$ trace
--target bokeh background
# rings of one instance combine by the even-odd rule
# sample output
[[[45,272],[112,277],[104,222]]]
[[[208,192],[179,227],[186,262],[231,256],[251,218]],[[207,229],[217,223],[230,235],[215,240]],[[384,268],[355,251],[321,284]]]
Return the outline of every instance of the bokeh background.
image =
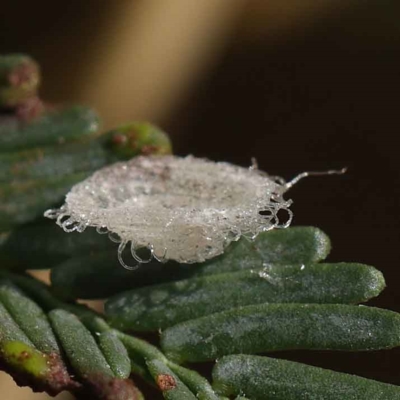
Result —
[[[146,119],[159,124],[171,135],[176,154],[191,154],[248,166],[252,157],[256,158],[260,168],[272,174],[290,178],[302,171],[349,167],[347,175],[313,178],[303,181],[290,192],[296,225],[317,225],[330,235],[334,245],[330,261],[356,261],[372,264],[384,272],[388,287],[374,305],[400,311],[399,261],[400,257],[400,165],[398,136],[400,129],[400,3],[394,0],[155,0],[71,1],[67,2],[3,0],[0,9],[0,52],[27,52],[38,60],[43,71],[42,97],[51,102],[80,102],[94,106],[103,117],[105,130],[129,120]],[[283,353],[279,356],[400,385],[400,350],[367,354]],[[44,395],[31,393],[29,389],[16,389],[8,377],[0,375],[1,398],[5,400],[18,399],[46,399]]]

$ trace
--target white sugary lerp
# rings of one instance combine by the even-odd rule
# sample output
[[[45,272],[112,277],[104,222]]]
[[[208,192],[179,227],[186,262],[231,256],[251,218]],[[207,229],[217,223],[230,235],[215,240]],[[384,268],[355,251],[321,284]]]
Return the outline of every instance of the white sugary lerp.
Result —
[[[201,262],[223,253],[230,242],[237,240],[243,235],[253,238],[263,231],[270,230],[279,224],[277,216],[278,211],[283,209],[289,211],[289,219],[283,226],[289,225],[291,220],[290,201],[283,200],[282,196],[289,186],[253,168],[245,168],[226,163],[211,161],[190,156],[183,158],[172,156],[152,156],[150,157],[137,157],[127,162],[115,164],[100,170],[84,181],[74,186],[67,196],[65,204],[58,210],[49,210],[44,215],[57,219],[57,223],[67,231],[81,231],[88,226],[118,235],[120,241],[119,254],[122,263],[121,254],[127,243],[131,242],[132,255],[139,262],[145,262],[137,256],[136,250],[143,247],[150,249],[153,256],[159,260],[175,260],[181,263],[190,263]]]

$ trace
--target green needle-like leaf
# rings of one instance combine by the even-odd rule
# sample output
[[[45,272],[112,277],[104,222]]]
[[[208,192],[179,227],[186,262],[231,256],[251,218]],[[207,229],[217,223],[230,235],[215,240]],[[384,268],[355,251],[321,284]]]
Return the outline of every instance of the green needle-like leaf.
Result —
[[[196,396],[200,400],[220,400],[219,396],[215,393],[208,381],[195,371],[185,368],[171,362],[168,362],[168,366],[179,378]]]
[[[13,320],[11,316],[3,305],[4,304],[0,303],[0,342],[3,343],[7,341],[14,341],[21,342],[29,346],[34,347],[33,343],[30,340],[22,330],[18,327],[17,323]]]
[[[81,173],[67,176],[62,179],[56,179],[44,181],[32,180],[0,185],[0,232],[11,229],[19,224],[25,223],[33,220],[43,214],[44,210],[58,204],[73,185],[87,177],[87,173],[83,172]]]
[[[138,394],[136,389],[131,381],[124,379],[120,379],[116,376],[90,332],[83,325],[76,316],[64,310],[54,310],[49,313],[49,317],[53,327],[61,343],[70,363],[78,375],[91,389],[100,399],[109,400],[134,400],[138,398]]]
[[[272,265],[260,270],[250,270],[200,277],[142,288],[122,293],[111,298],[106,302],[105,311],[108,319],[114,327],[124,330],[148,331],[167,328],[180,322],[241,306],[265,303],[354,303],[363,302],[379,294],[385,286],[383,275],[374,268],[363,264],[341,263],[340,264],[282,265]]]
[[[109,331],[99,333],[98,340],[99,347],[113,372],[115,376],[121,379],[125,379],[128,378],[131,372],[131,363],[126,349],[118,337],[115,332]]]
[[[109,365],[90,332],[86,329],[76,316],[64,310],[54,310],[49,313],[49,317],[53,327],[74,370],[83,378],[93,375],[94,376],[101,375],[107,377],[113,377],[114,375]]]
[[[81,251],[87,240],[85,236],[86,232],[82,235],[82,245],[77,242],[73,257],[54,268],[51,275],[52,285],[58,294],[65,298],[81,298],[86,299],[105,298],[111,295],[134,288],[181,279],[245,270],[260,269],[267,265],[290,264],[298,265],[314,263],[326,257],[330,248],[330,242],[326,235],[317,228],[309,227],[298,227],[262,233],[253,243],[243,239],[230,245],[223,255],[210,260],[206,263],[191,265],[169,262],[165,264],[154,262],[144,265],[134,271],[128,271],[120,267],[113,247],[108,251],[101,252],[97,251],[92,254],[85,254]],[[60,251],[65,247],[66,238],[58,239],[58,235],[54,236],[54,240],[44,232],[45,237],[48,244],[48,250],[40,248],[42,252],[42,258],[53,259],[53,252],[57,252],[58,246],[52,243],[59,239]],[[3,252],[6,256],[12,257],[18,247],[15,243],[17,238],[26,243],[23,236],[20,234],[16,237],[11,236],[5,244]],[[31,238],[34,244],[33,249],[38,248],[37,239]],[[27,233],[29,239],[34,233],[34,229]],[[110,244],[105,244],[104,249],[110,248]],[[35,252],[34,256],[39,258],[39,253]],[[92,249],[97,249],[96,243]]]
[[[156,382],[158,388],[162,391],[163,395],[166,400],[196,400],[196,397],[182,381],[178,377],[176,374],[174,374],[168,366],[162,362],[158,360],[153,359],[146,362],[150,372]]]
[[[34,302],[27,297],[19,290],[15,287],[6,283],[2,283],[0,286],[0,301],[10,314],[13,319],[19,327],[26,335],[35,346],[39,350],[47,354],[60,354],[60,350],[48,320],[41,308]]]
[[[27,124],[7,125],[0,125],[0,152],[5,152],[21,150],[26,150],[41,146],[56,145],[79,140],[85,140],[98,132],[100,122],[98,116],[91,108],[80,106],[73,106],[65,109],[50,111]]]
[[[147,122],[130,122],[109,132],[105,140],[107,147],[120,159],[129,159],[138,155],[162,155],[171,154],[172,150],[172,145],[168,135],[155,125]]]
[[[17,152],[0,153],[0,181],[5,183],[17,180],[36,179],[52,179],[57,178],[61,179],[65,176],[82,172],[93,172],[109,163],[117,160],[105,147],[104,149],[98,137],[84,143],[68,143],[64,145],[52,146],[35,147],[30,150],[26,150]]]
[[[95,229],[87,229],[81,233],[75,232],[67,234],[58,226],[52,221],[43,219],[39,222],[35,222],[18,226],[9,235],[0,248],[0,258],[5,265],[21,270],[32,269],[45,269],[50,268],[66,260],[72,256],[77,257],[93,252],[95,254],[102,250],[109,249],[116,260],[115,248],[115,244],[110,241],[106,235],[99,235]],[[69,284],[67,290],[71,289],[74,284]],[[90,264],[94,268],[97,266]]]
[[[4,306],[0,302],[0,359],[3,365],[3,369],[10,373],[20,385],[29,385],[37,390],[46,391],[51,394],[56,394],[63,390],[74,390],[80,386],[71,379],[58,352],[51,351],[47,353],[40,352],[13,319]],[[33,320],[30,316],[31,322],[25,323],[25,327],[29,326]],[[44,345],[47,340],[43,339],[40,344]],[[42,321],[38,320],[38,324],[43,326]],[[3,290],[2,296],[4,299],[5,295]],[[50,346],[44,346],[50,349]]]
[[[161,347],[168,357],[179,362],[187,361],[194,362],[213,360],[227,354],[252,354],[279,350],[318,349],[360,351],[386,349],[400,346],[400,314],[390,311],[371,307],[328,304],[321,305],[311,304],[263,304],[243,307],[184,322],[165,330],[161,336]]]
[[[201,265],[201,274],[207,275],[216,273],[231,272],[246,269],[261,268],[268,264],[292,265],[293,264],[308,264],[317,262],[326,258],[330,251],[331,247],[330,241],[327,235],[319,229],[314,227],[294,227],[285,229],[277,229],[259,234],[254,241],[249,241],[243,238],[237,242],[230,245],[224,254]]]
[[[236,355],[224,357],[217,362],[213,370],[213,387],[222,395],[228,396],[242,394],[253,400],[297,400],[301,399],[318,400],[400,400],[400,387],[342,373],[335,372],[290,361],[280,360],[257,356]]]
[[[24,386],[28,385],[37,391],[45,391],[50,394],[55,395],[65,390],[75,391],[80,388],[80,384],[72,380],[65,368],[64,365],[58,356],[49,356],[22,342],[16,341],[6,341],[1,343],[0,358],[5,370],[11,374],[19,385]]]
[[[81,172],[93,172],[109,164],[143,154],[170,154],[171,146],[167,135],[153,127],[151,132],[146,128],[148,124],[143,123],[138,125],[133,122],[132,126],[127,126],[90,138],[83,143],[67,143],[63,145],[49,146],[36,146],[31,149],[4,153],[0,153],[0,181],[9,182],[13,180],[34,179],[54,179]],[[130,133],[125,132],[129,127]],[[120,151],[122,146],[125,151]]]

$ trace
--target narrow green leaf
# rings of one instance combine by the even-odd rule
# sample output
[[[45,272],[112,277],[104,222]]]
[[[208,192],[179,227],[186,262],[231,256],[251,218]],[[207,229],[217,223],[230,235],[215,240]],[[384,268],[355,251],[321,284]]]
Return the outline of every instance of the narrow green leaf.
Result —
[[[121,267],[117,257],[115,246],[110,240],[103,248],[106,249],[112,247],[110,251],[94,252],[90,254],[73,257],[55,266],[51,272],[51,281],[54,291],[60,296],[64,298],[97,299],[101,299],[128,289],[145,286],[175,279],[179,279],[182,275],[187,276],[194,272],[197,266],[187,265],[182,265],[175,263],[169,263],[163,264],[155,261],[142,266],[134,271],[129,271]]]
[[[82,106],[73,106],[68,108],[48,112],[40,117],[27,124],[11,125],[0,126],[0,151],[4,152],[22,150],[36,147],[44,145],[57,145],[72,141],[86,139],[94,135],[99,130],[99,116],[90,108]]]
[[[62,178],[65,176],[85,171],[93,173],[96,170],[116,160],[101,144],[96,138],[85,143],[68,143],[64,145],[35,147],[31,149],[16,152],[0,153],[0,182],[6,183],[14,180],[37,179],[47,179]]]
[[[54,297],[48,290],[46,285],[30,277],[11,273],[0,270],[0,276],[9,279],[14,283],[20,286],[48,310],[59,307],[66,310],[55,310],[49,314],[52,325],[71,364],[81,378],[89,388],[89,392],[85,391],[78,394],[82,398],[93,396],[93,391],[100,399],[111,400],[138,400],[143,398],[141,394],[131,381],[126,379],[121,379],[122,375],[129,375],[129,360],[126,356],[126,351],[121,342],[110,337],[103,339],[108,335],[104,333],[110,330],[106,322],[94,312],[83,306],[76,304],[64,304]],[[49,366],[55,366],[52,370],[57,371],[56,359],[50,355],[49,360]],[[91,333],[85,327],[82,322],[100,338],[98,346]],[[64,383],[60,390],[68,389]],[[148,345],[150,347],[161,353],[152,346]],[[74,385],[71,390],[77,389]],[[78,315],[81,321],[74,315]],[[60,377],[55,373],[56,378]]]
[[[62,308],[63,304],[60,300],[56,298],[50,293],[49,288],[46,284],[36,279],[29,275],[25,274],[18,274],[4,270],[0,268],[0,278],[8,280],[14,284],[21,289],[25,293],[42,307],[46,311],[56,308]]]
[[[17,368],[25,373],[33,376],[39,378],[43,375],[49,374],[49,370],[48,359],[44,355],[44,354],[32,347],[22,342],[14,341],[6,341],[1,347],[2,357],[11,365]]]
[[[82,255],[78,244],[77,251],[70,253],[77,256],[63,262],[54,269],[51,276],[52,284],[57,293],[65,298],[100,299],[131,289],[169,281],[221,273],[262,268],[270,262],[281,265],[280,256],[284,260],[290,260],[298,266],[307,262],[315,262],[327,255],[330,247],[328,237],[318,229],[310,227],[299,227],[262,233],[255,242],[249,242],[245,239],[230,245],[222,256],[215,258],[205,263],[192,265],[169,262],[165,264],[154,262],[144,265],[134,271],[128,271],[120,267],[114,250]],[[8,242],[14,243],[15,239],[11,237]],[[60,243],[64,243],[67,239],[61,239]],[[302,244],[296,242],[296,240],[303,240]],[[111,244],[107,245],[103,249],[109,248]],[[57,246],[50,245],[50,249]]]
[[[78,255],[54,266],[51,271],[51,283],[55,293],[59,296],[66,299],[73,298],[90,299],[105,298],[114,293],[119,291],[120,287],[129,287],[138,283],[135,279],[137,276],[136,271],[129,271],[121,267],[117,257],[116,249],[112,248],[111,251],[97,251],[90,254]],[[109,242],[103,248],[110,248],[116,246],[104,235],[96,234]],[[140,271],[149,271],[146,264]],[[66,236],[76,236],[74,233]],[[77,247],[79,250],[79,243]]]
[[[95,229],[88,228],[83,233],[74,232],[67,234],[57,225],[52,221],[43,219],[40,223],[36,222],[19,226],[12,231],[0,248],[0,258],[5,264],[21,270],[32,269],[46,269],[57,265],[63,262],[72,256],[77,257],[80,255],[86,255],[92,252],[96,253],[102,250],[109,249],[116,260],[115,244],[110,241],[107,236],[98,234]],[[69,289],[74,288],[71,282],[68,286]],[[90,264],[91,267],[95,269],[96,265]],[[92,279],[92,284],[98,285]],[[115,263],[111,265],[116,267]]]
[[[140,124],[134,123],[92,138],[83,143],[73,142],[55,146],[36,146],[29,149],[5,153],[0,153],[0,181],[7,182],[26,179],[54,179],[81,172],[93,172],[108,164],[127,159],[142,154],[168,154],[172,151],[168,136],[154,127],[149,128],[149,124],[144,123]]]
[[[92,332],[96,334],[110,330],[110,328],[106,322],[95,312],[84,305],[75,303],[65,303],[61,301],[52,294],[49,289],[49,286],[35,279],[28,275],[18,274],[0,269],[0,278],[7,279],[19,287],[42,307],[46,312],[55,309],[63,309],[78,316],[83,324]]]
[[[300,264],[308,264],[317,262],[326,258],[330,251],[331,247],[330,241],[327,235],[319,229],[314,227],[294,227],[285,229],[276,229],[259,234],[254,241],[249,241],[243,238],[237,242],[230,245],[227,249],[224,254],[201,265],[201,274],[207,275],[216,273],[231,272],[246,269],[261,268],[268,264],[279,264],[283,265]]]
[[[81,378],[89,376],[102,375],[110,377],[115,376],[90,332],[86,329],[76,316],[64,310],[54,310],[49,313],[49,317],[52,325],[72,366]]]
[[[271,265],[263,269],[242,271],[195,278],[133,290],[112,297],[105,303],[105,312],[110,323],[115,327],[125,330],[151,331],[168,327],[184,321],[241,306],[266,303],[359,303],[377,295],[383,290],[385,283],[382,274],[373,267],[352,263],[341,263],[339,264],[323,264]]]
[[[131,366],[132,372],[142,377],[146,381],[152,385],[154,381],[148,370],[146,363],[146,360],[159,360],[164,363],[167,363],[167,360],[160,350],[154,346],[143,340],[123,333],[118,331],[113,331],[120,339],[128,352],[131,362]]]
[[[172,372],[162,361],[153,359],[146,362],[148,368],[156,383],[158,387],[162,392],[165,399],[170,400],[196,400],[196,397],[183,382],[179,379],[177,375]]]
[[[0,185],[0,232],[8,230],[19,224],[29,222],[42,215],[45,210],[59,203],[73,185],[87,177],[87,173],[81,173],[65,177],[61,180],[38,181],[34,180]]]
[[[103,332],[99,334],[98,339],[99,346],[104,356],[111,368],[115,376],[121,379],[125,379],[128,378],[131,372],[131,364],[128,353],[121,341],[114,332],[109,331],[107,332]]]
[[[23,343],[34,348],[34,345],[13,319],[5,307],[0,302],[0,345],[6,341],[19,342]]]
[[[147,360],[159,360],[164,363],[167,363],[167,360],[163,353],[156,347],[141,339],[114,330],[113,332],[115,332],[122,342],[130,355],[135,355]]]
[[[168,135],[155,125],[147,122],[130,122],[109,132],[107,138],[107,146],[121,159],[129,159],[134,156],[141,155],[160,155],[171,154],[172,150],[172,146]]]
[[[34,345],[13,319],[4,306],[0,302],[0,359],[5,370],[9,372],[20,385],[28,385],[37,390],[46,391],[51,394],[57,394],[64,390],[75,390],[79,385],[71,379],[60,356],[57,352],[52,352],[45,354],[36,349]]]
[[[213,387],[222,395],[228,396],[244,394],[253,400],[296,400],[305,398],[314,400],[364,400],[369,399],[378,400],[393,400],[400,399],[400,387],[346,374],[289,361],[273,359],[259,356],[236,355],[224,357],[217,362],[213,370]]]
[[[168,362],[168,366],[179,378],[196,396],[197,399],[202,400],[221,400],[216,394],[207,380],[195,371],[180,366],[171,362]]]
[[[115,248],[110,250],[101,252],[95,251],[91,254],[77,256],[64,261],[52,268],[51,275],[51,280],[52,286],[57,295],[67,299],[71,298],[90,299],[103,299],[126,290],[155,284],[162,282],[167,282],[197,275],[197,271],[201,276],[201,264],[197,265],[179,264],[174,262],[170,262],[163,264],[156,261],[153,261],[148,264],[140,266],[137,270],[132,271],[122,268],[118,260]],[[107,243],[104,248],[114,247],[114,243]],[[8,254],[4,252],[4,258]]]
[[[13,319],[20,328],[35,346],[39,350],[47,354],[60,354],[60,350],[48,320],[46,316],[40,307],[26,296],[19,290],[10,284],[9,284],[3,282],[0,286],[0,301],[10,314]]]
[[[135,400],[140,398],[137,390],[130,380],[117,378],[104,356],[92,335],[79,320],[76,316],[64,310],[54,310],[49,313],[49,318],[70,363],[77,374],[91,389],[95,394],[99,398],[106,400]]]
[[[47,355],[39,351],[33,347],[22,342],[16,341],[6,341],[1,343],[0,358],[2,362],[4,370],[11,374],[17,383],[21,386],[29,386],[37,391],[45,391],[51,395],[55,395],[65,390],[74,391],[80,387],[78,383],[72,380],[60,358]]]
[[[400,345],[400,314],[391,311],[370,307],[328,304],[324,305],[308,304],[263,304],[243,307],[184,322],[165,330],[161,336],[161,346],[166,356],[178,362],[189,361],[193,362],[211,360],[230,354],[250,354],[281,350],[308,349],[312,350],[317,349],[360,351],[392,348]]]

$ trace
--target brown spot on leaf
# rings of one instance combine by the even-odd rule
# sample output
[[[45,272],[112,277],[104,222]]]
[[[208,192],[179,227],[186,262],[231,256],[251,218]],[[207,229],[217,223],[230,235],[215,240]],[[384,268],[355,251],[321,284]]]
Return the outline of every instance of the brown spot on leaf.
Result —
[[[177,386],[175,378],[171,375],[165,374],[161,374],[157,376],[156,382],[161,391],[167,391],[173,389]]]
[[[127,140],[127,137],[125,135],[119,134],[115,134],[112,138],[112,143],[115,145],[120,146],[126,144]]]
[[[21,362],[30,358],[31,358],[31,354],[30,353],[26,351],[22,351],[19,355],[18,357],[18,361]]]

